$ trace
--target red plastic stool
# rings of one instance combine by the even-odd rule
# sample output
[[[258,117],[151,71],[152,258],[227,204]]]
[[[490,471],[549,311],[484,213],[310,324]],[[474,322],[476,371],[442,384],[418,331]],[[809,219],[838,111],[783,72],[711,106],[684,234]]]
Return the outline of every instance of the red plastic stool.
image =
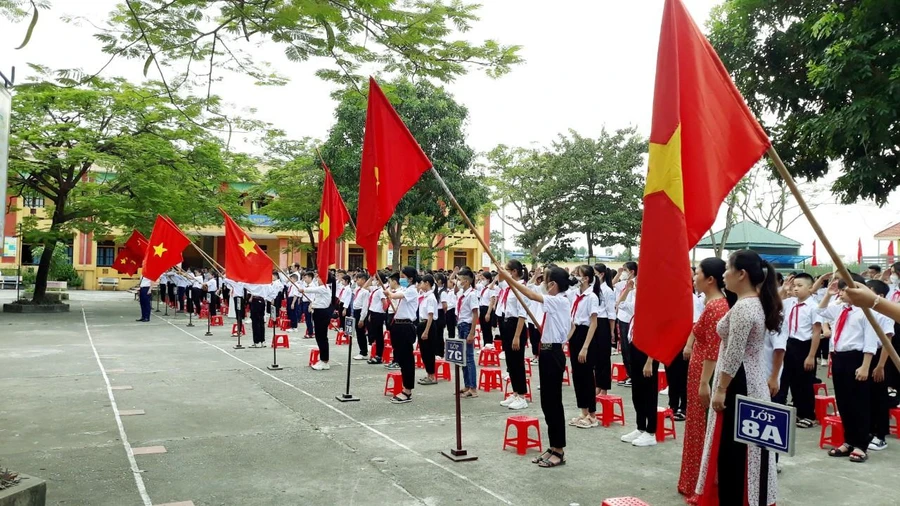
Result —
[[[485,367],[480,370],[479,384],[478,388],[486,392],[489,392],[495,389],[500,390],[502,389],[502,385],[501,381],[502,375],[501,369],[496,367]]]
[[[828,416],[837,415],[836,401],[834,396],[827,396],[815,395],[815,411],[817,420],[820,425],[824,425],[824,419]],[[832,410],[831,414],[828,412],[829,406]]]
[[[601,424],[605,427],[609,427],[612,423],[619,422],[624,426],[626,422],[625,421],[624,407],[622,397],[614,395],[597,395],[596,400],[601,408],[601,414],[600,418]],[[615,408],[617,406],[619,407],[619,411],[617,415]]]
[[[667,376],[665,370],[659,370],[658,373],[658,392],[663,390],[668,387]]]
[[[369,357],[371,358],[375,358],[376,356],[377,345],[374,343],[370,346],[370,350]]]
[[[389,330],[385,330],[383,334],[383,337],[385,345],[390,345],[391,343],[390,331]]]
[[[518,455],[525,455],[529,448],[536,448],[542,452],[542,447],[539,421],[536,417],[518,416],[512,416],[507,418],[507,422],[502,450],[504,450],[509,446],[515,447]],[[530,427],[535,427],[537,434],[537,438],[531,438],[528,434]],[[511,426],[516,428],[516,434],[513,438],[509,436]]]
[[[291,328],[291,324],[289,319],[284,318],[280,320],[280,330],[285,331],[286,331]]]
[[[236,335],[238,331],[238,325],[239,324],[235,323],[232,325],[232,329],[231,333],[232,335]],[[245,325],[242,322],[240,325],[240,331],[241,335],[246,335]]]
[[[402,373],[399,371],[388,371],[386,379],[384,393],[385,396],[395,396],[400,394],[403,390],[402,377]]]
[[[299,323],[304,323],[306,322],[306,318],[305,314],[301,313],[300,316]]]
[[[280,309],[281,307],[280,311],[286,312],[287,302],[287,300],[285,299],[281,301]]]
[[[628,377],[627,372],[624,364],[618,363],[613,363],[611,367],[611,374],[612,380],[617,381],[625,381]]]
[[[199,316],[200,319],[205,319],[209,317],[209,313],[207,309],[205,307],[201,309]]]
[[[524,362],[525,364],[526,375],[530,377],[532,374],[532,366],[531,361],[529,358],[525,358]]]
[[[421,353],[419,350],[415,350],[414,353],[415,364],[415,368],[420,369],[424,369],[424,363],[422,359]]]
[[[498,354],[499,356],[499,353],[503,352],[502,341],[498,339],[493,340],[493,345],[495,350]]]
[[[435,379],[444,379],[448,381],[451,381],[450,364],[443,359],[437,358],[435,360]]]
[[[473,345],[473,349],[481,349],[482,347],[482,340],[480,334],[480,328],[477,328],[476,331],[477,332],[475,338],[474,336]],[[467,337],[466,335],[464,338]]]
[[[569,373],[569,368],[567,364],[564,369],[563,381],[563,385],[571,385]]]
[[[822,393],[821,395],[828,396],[828,389],[826,384],[824,383],[815,383],[817,384],[813,384],[814,394],[815,395],[820,395],[820,390]]]
[[[280,309],[278,314],[278,318],[282,318],[287,319],[288,317],[285,303],[282,304],[282,309]]]
[[[673,439],[677,439],[673,411],[669,408],[658,407],[657,412],[657,427],[656,436],[657,442],[663,442],[667,436],[671,436]],[[666,426],[666,421],[670,422],[668,426]]]
[[[210,325],[213,326],[222,326],[224,325],[223,318],[221,315],[215,315],[210,318]]]
[[[309,365],[310,367],[317,363],[319,360],[319,349],[317,348],[313,348],[310,350],[309,361]]]
[[[889,410],[889,414],[891,419],[890,433],[894,434],[896,438],[900,438],[900,408],[893,408]]]
[[[393,358],[392,353],[392,347],[387,345],[385,345],[383,351],[382,357],[382,361],[385,363],[391,363]]]
[[[289,349],[289,338],[287,334],[275,334],[273,338],[271,348],[285,348]]]
[[[330,320],[328,331],[329,330],[340,330],[340,320],[338,319],[334,319],[334,318]]]
[[[526,378],[526,390],[525,397],[528,402],[533,402],[532,394],[531,393],[531,389],[530,378]],[[511,379],[507,377],[505,381],[504,392],[504,399],[508,398],[513,393],[509,391],[511,384]]]
[[[825,416],[822,426],[819,444],[820,449],[824,449],[825,445],[828,444],[834,447],[840,447],[844,442],[844,435],[842,423],[840,416]],[[830,435],[827,435],[827,431],[830,426],[831,430]]]
[[[274,328],[276,324],[276,321],[270,317],[268,320],[267,324],[267,328]]]
[[[650,506],[649,504],[637,498],[633,497],[620,497],[616,498],[609,498],[604,500],[601,506]]]
[[[349,336],[347,336],[343,330],[339,330],[336,337],[336,345],[339,346],[347,344],[348,345],[350,344],[350,340]]]
[[[479,354],[478,365],[488,367],[499,367],[500,365],[499,352],[495,350],[487,349],[482,349]]]

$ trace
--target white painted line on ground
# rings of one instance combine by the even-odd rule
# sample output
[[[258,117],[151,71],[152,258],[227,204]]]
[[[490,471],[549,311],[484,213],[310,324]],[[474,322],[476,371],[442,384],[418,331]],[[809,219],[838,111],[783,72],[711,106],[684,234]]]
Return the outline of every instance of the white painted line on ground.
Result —
[[[495,492],[473,481],[469,478],[436,461],[425,456],[415,450],[367,424],[355,418],[343,411],[333,406],[324,400],[238,357],[224,349],[197,336],[166,320],[162,320],[173,327],[198,341],[203,343],[248,366],[278,382],[316,401],[322,405],[352,422],[386,440],[398,447],[414,455],[473,486],[503,503],[509,505],[513,503]]]
[[[132,449],[134,455],[143,455],[160,454],[167,453],[166,447],[160,446],[150,446],[148,447],[136,447]]]
[[[146,489],[141,472],[137,465],[132,448],[128,440],[112,389],[109,378],[94,344],[84,309],[82,304],[82,314],[86,332],[94,355],[99,367],[106,386],[109,399],[113,410],[123,446],[124,446],[139,493],[145,506],[152,506],[152,502]]]

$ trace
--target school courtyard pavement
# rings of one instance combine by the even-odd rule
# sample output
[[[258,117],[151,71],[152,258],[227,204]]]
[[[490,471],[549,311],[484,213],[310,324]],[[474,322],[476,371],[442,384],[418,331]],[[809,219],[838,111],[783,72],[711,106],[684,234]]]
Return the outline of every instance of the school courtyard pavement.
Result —
[[[618,437],[632,429],[633,413],[627,388],[615,388],[613,393],[624,396],[628,426],[568,431],[567,466],[543,470],[530,463],[535,451],[524,457],[501,449],[506,417],[515,414],[499,406],[500,394],[493,392],[463,403],[464,447],[479,457],[475,462],[454,463],[439,453],[455,445],[452,383],[416,388],[412,404],[394,406],[382,395],[386,371],[383,367],[353,363],[351,392],[363,400],[342,405],[333,398],[344,390],[348,347],[336,347],[330,372],[316,372],[307,367],[311,342],[291,333],[291,350],[279,350],[280,371],[266,370],[272,359],[271,349],[234,350],[229,323],[205,336],[206,324],[188,328],[186,316],[154,313],[150,323],[137,323],[138,307],[130,294],[118,292],[71,292],[71,313],[35,316],[0,313],[0,466],[43,478],[48,482],[48,504],[120,506],[177,503],[200,505],[599,505],[605,497],[636,496],[653,505],[683,505],[677,490],[683,424],[677,424],[679,439],[641,450],[620,442]],[[861,465],[829,458],[817,447],[819,429],[799,430],[796,456],[782,459],[779,505],[892,505],[900,503],[900,441],[891,437],[888,449]],[[576,414],[573,389],[566,387],[567,415]],[[521,414],[542,418],[537,401]],[[11,301],[14,292],[0,290],[0,301]]]

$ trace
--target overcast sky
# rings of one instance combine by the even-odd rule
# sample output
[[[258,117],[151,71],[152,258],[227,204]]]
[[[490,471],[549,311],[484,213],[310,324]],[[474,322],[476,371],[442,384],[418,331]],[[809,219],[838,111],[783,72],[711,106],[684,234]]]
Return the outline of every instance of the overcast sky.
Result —
[[[526,62],[496,81],[474,72],[446,86],[459,102],[467,106],[471,115],[467,130],[469,144],[480,153],[502,143],[510,145],[548,144],[557,134],[573,129],[586,136],[595,136],[604,125],[608,130],[633,125],[649,136],[657,45],[663,0],[557,0],[551,3],[534,0],[484,0],[480,20],[466,37],[473,39],[494,38],[504,43],[521,44]],[[294,136],[324,139],[333,121],[334,103],[328,95],[335,88],[312,74],[323,62],[289,63],[280,49],[269,43],[255,52],[292,80],[286,87],[261,89],[242,76],[230,75],[214,85],[213,93]],[[85,22],[78,26],[61,22],[61,15],[80,16],[100,25],[116,2],[112,0],[53,0],[53,10],[42,14],[30,44],[22,50],[13,50],[21,41],[27,23],[11,27],[8,21],[0,18],[0,69],[7,74],[11,64],[17,66],[17,80],[22,81],[31,73],[25,63],[38,63],[54,68],[80,67],[93,74],[107,61],[92,35],[96,30]],[[857,240],[861,237],[865,255],[876,254],[875,233],[900,220],[900,195],[896,191],[888,205],[880,209],[868,202],[849,206],[823,205],[815,212],[838,253],[855,261]],[[105,71],[106,76],[120,75],[135,81],[142,79],[142,61],[116,62]],[[798,220],[785,234],[806,245],[801,252],[809,255],[814,235],[806,220]],[[703,27],[716,0],[683,0],[697,23]],[[819,262],[828,261],[820,246]],[[500,229],[499,220],[494,220],[494,229]]]

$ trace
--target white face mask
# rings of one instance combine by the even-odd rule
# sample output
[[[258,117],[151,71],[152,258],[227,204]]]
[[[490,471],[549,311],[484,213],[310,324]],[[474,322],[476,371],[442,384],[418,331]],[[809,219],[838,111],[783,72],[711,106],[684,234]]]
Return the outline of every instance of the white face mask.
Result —
[[[896,274],[891,274],[890,276],[890,280],[891,284],[896,284],[900,283],[900,276],[899,276]]]
[[[623,271],[622,275],[620,276],[620,280],[623,281],[628,281],[630,278],[630,272],[626,271]]]

